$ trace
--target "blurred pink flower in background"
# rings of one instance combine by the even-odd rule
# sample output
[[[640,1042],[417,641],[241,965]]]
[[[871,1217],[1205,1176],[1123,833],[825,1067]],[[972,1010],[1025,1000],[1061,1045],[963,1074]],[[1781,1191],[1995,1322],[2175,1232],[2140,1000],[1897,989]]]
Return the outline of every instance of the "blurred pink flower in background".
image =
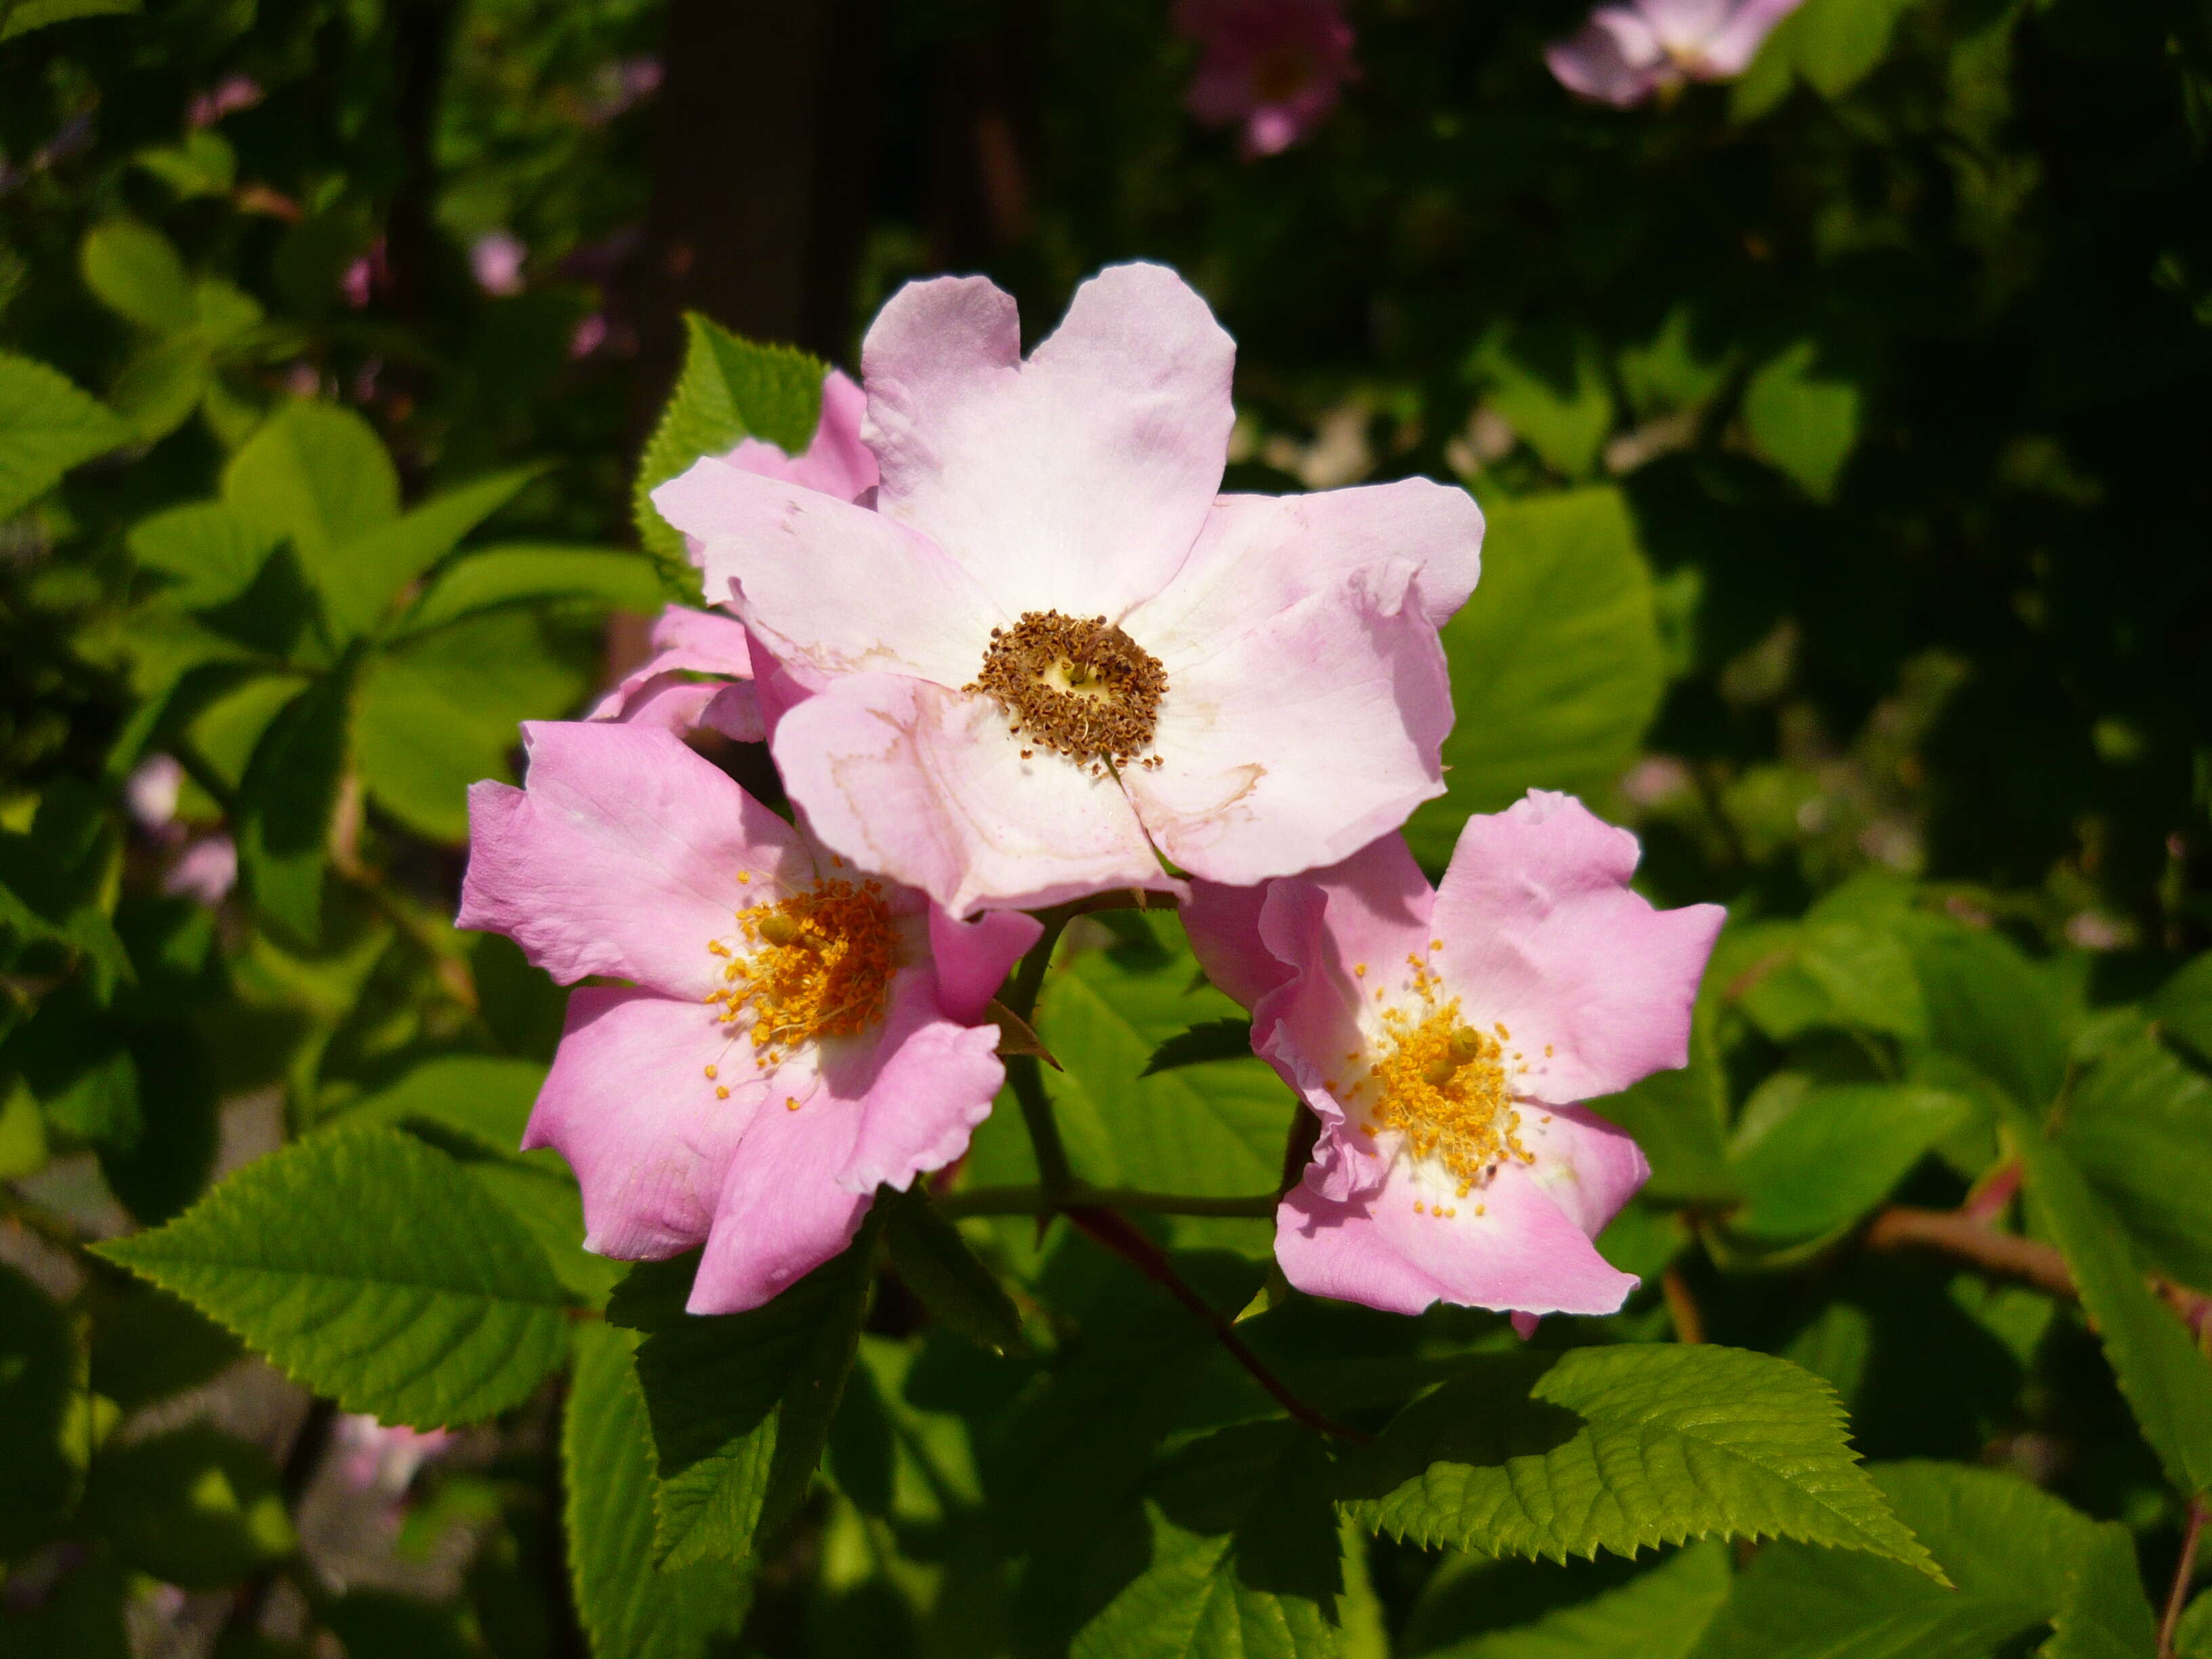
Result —
[[[496,231],[479,237],[471,246],[470,258],[472,274],[479,287],[488,294],[506,298],[520,293],[524,286],[522,270],[528,251],[526,245],[507,231]]]
[[[1204,55],[1187,94],[1186,106],[1196,119],[1211,125],[1243,125],[1242,146],[1249,157],[1276,155],[1310,133],[1336,106],[1341,84],[1358,73],[1351,58],[1355,37],[1336,0],[1178,0],[1172,15],[1176,30],[1203,46]]]
[[[161,878],[161,890],[166,896],[187,896],[210,908],[220,903],[237,881],[237,854],[232,837],[218,830],[196,836],[177,814],[185,774],[179,763],[167,754],[155,754],[142,763],[125,781],[124,795],[126,806],[148,838],[167,853]]]
[[[340,1474],[348,1485],[360,1491],[394,1500],[403,1495],[422,1465],[445,1452],[454,1437],[446,1430],[419,1431],[404,1426],[387,1426],[369,1414],[347,1414],[339,1419],[333,1434]]]
[[[1546,61],[1557,78],[1572,92],[1625,109],[1660,91],[1679,88],[1685,82],[1727,80],[1744,72],[1776,24],[1802,3],[1802,0],[1627,0],[1627,3],[1599,5],[1577,33],[1546,49]]]
[[[244,74],[233,74],[222,80],[215,88],[193,98],[186,107],[187,125],[196,129],[210,126],[228,115],[258,105],[264,94],[258,82]]]

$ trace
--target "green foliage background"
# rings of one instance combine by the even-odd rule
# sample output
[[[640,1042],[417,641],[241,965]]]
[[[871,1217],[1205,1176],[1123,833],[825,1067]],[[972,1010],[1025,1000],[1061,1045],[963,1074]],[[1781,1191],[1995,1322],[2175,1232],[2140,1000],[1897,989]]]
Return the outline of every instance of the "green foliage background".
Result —
[[[1360,77],[1309,143],[1255,164],[1179,107],[1195,57],[1154,1],[886,0],[838,112],[873,149],[819,350],[852,365],[866,318],[908,275],[980,266],[1020,295],[1033,337],[1098,264],[1143,255],[1186,271],[1240,343],[1232,489],[1281,491],[1423,473],[1467,483],[1491,517],[1482,586],[1448,631],[1457,710],[1449,793],[1407,827],[1433,867],[1469,813],[1559,787],[1639,831],[1653,899],[1729,905],[1687,1067],[1597,1104],[1643,1142],[1654,1179],[1601,1243],[1645,1287],[1613,1319],[1547,1322],[1532,1345],[1465,1310],[1401,1320],[1293,1296],[1270,1273],[1267,1210],[1293,1110],[1169,921],[1121,914],[1086,921],[1047,976],[1036,1019],[1074,1175],[1097,1194],[1174,1192],[1200,1214],[1128,1211],[1211,1324],[1066,1222],[992,1212],[1041,1173],[1012,1104],[994,1114],[951,1190],[883,1204],[855,1249],[754,1315],[684,1316],[688,1261],[629,1269],[583,1254],[576,1188],[554,1156],[515,1150],[561,1021],[561,996],[503,940],[452,930],[470,781],[514,775],[517,720],[579,713],[639,617],[693,594],[641,489],[748,432],[793,447],[811,428],[818,363],[675,312],[651,276],[672,180],[647,83],[669,9],[626,0],[0,0],[0,1636],[9,1653],[431,1656],[1078,1655],[1082,1659],[1523,1659],[2212,1656],[2212,1592],[2196,1590],[2184,1541],[2212,1483],[2212,13],[2198,0],[1805,0],[1740,80],[1623,113],[1571,101],[1539,55],[1580,18],[1572,0],[1356,0]],[[337,1582],[307,1526],[337,1412],[483,1427],[415,1480],[399,1546],[465,1563],[440,1600]],[[248,1424],[210,1412],[247,1348],[293,1380],[291,1417]],[[1237,1338],[1346,1440],[1287,1417],[1217,1338]],[[173,878],[228,842],[239,883],[210,903]],[[134,811],[131,781],[161,755],[178,767],[173,812]],[[519,240],[519,280],[479,283],[471,252],[494,233]],[[726,157],[732,215],[779,155]]]

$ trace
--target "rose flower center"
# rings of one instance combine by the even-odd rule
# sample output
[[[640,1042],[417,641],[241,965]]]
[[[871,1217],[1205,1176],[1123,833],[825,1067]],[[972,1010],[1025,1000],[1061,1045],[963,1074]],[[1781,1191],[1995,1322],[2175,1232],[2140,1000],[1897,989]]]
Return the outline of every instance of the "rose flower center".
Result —
[[[1285,102],[1300,93],[1316,76],[1316,67],[1308,54],[1294,46],[1285,45],[1272,47],[1255,59],[1251,71],[1253,90],[1257,101],[1265,104]]]
[[[1368,1073],[1346,1093],[1348,1103],[1373,1089],[1373,1098],[1364,1106],[1363,1134],[1397,1132],[1411,1160],[1443,1172],[1461,1199],[1486,1183],[1506,1159],[1533,1164],[1535,1156],[1522,1144],[1512,1079],[1522,1068],[1517,1054],[1508,1051],[1511,1035],[1501,1023],[1483,1032],[1463,1018],[1459,997],[1440,998],[1437,977],[1418,957],[1408,956],[1418,1004],[1383,1011],[1382,1051],[1370,1060]],[[1433,1212],[1441,1216],[1456,1212],[1439,1204]]]
[[[994,629],[980,674],[963,690],[989,695],[1008,715],[1013,734],[1083,764],[1119,766],[1139,756],[1152,742],[1167,677],[1159,662],[1104,617],[1075,620],[1055,611],[1030,611],[1011,629]],[[1156,757],[1139,763],[1157,766]]]
[[[750,1018],[751,1046],[762,1064],[779,1063],[796,1047],[823,1038],[856,1034],[874,1022],[883,1012],[898,957],[896,933],[879,883],[830,879],[784,899],[738,910],[737,941],[711,940],[707,949],[724,963],[721,985],[705,1000],[718,1007],[717,1023],[733,1029]]]

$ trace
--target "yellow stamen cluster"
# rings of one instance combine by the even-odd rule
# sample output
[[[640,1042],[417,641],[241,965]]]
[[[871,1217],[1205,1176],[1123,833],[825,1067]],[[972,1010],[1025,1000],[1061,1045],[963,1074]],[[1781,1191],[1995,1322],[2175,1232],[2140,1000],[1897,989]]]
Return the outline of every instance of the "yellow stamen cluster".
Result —
[[[740,943],[735,951],[720,940],[709,941],[708,951],[725,961],[721,985],[705,1000],[718,1008],[718,1024],[735,1028],[749,1019],[756,1059],[765,1066],[779,1062],[799,1045],[826,1037],[856,1034],[881,1016],[897,963],[896,932],[878,883],[830,879],[781,900],[735,911]]]
[[[1532,1164],[1535,1156],[1521,1142],[1513,1083],[1521,1055],[1508,1049],[1511,1034],[1499,1023],[1485,1033],[1463,1019],[1460,998],[1441,996],[1441,981],[1420,957],[1408,955],[1414,1004],[1386,1008],[1380,1016],[1385,1039],[1382,1051],[1349,1093],[1352,1103],[1372,1089],[1362,1127],[1369,1135],[1392,1131],[1403,1136],[1405,1151],[1416,1162],[1439,1165],[1456,1183],[1456,1197],[1465,1198],[1508,1159]],[[1457,1208],[1435,1205],[1425,1207],[1438,1216],[1455,1215]]]

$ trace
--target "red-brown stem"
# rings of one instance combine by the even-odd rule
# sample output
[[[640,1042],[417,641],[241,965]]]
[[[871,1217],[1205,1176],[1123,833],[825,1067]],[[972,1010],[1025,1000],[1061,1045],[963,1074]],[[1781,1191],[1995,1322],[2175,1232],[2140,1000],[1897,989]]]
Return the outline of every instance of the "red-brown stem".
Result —
[[[1960,1208],[1960,1213],[1984,1225],[1996,1222],[2017,1194],[2022,1183],[2023,1173],[2021,1164],[2015,1158],[1999,1165],[1975,1187]]]
[[[1163,1250],[1116,1212],[1094,1207],[1070,1207],[1062,1212],[1073,1224],[1164,1288],[1206,1326],[1223,1346],[1286,1413],[1316,1431],[1357,1444],[1372,1444],[1373,1437],[1357,1428],[1338,1423],[1300,1400],[1273,1374],[1244,1341],[1229,1318],[1211,1304],[1178,1274]]]
[[[1661,1291],[1679,1342],[1692,1345],[1705,1343],[1706,1338],[1701,1311],[1678,1267],[1669,1266],[1661,1274]]]
[[[2189,1601],[2197,1550],[2212,1504],[2203,1494],[2192,1499],[2174,1577],[2160,1626],[2156,1652],[2159,1659],[2176,1659],[2175,1638],[2183,1615]]]
[[[2073,1300],[2078,1293],[2060,1251],[2047,1243],[1995,1230],[1962,1211],[1935,1211],[1897,1205],[1881,1212],[1869,1227],[1863,1239],[1869,1248],[1884,1251],[1924,1248],[1959,1257],[1991,1277],[2023,1282],[2057,1297]]]

